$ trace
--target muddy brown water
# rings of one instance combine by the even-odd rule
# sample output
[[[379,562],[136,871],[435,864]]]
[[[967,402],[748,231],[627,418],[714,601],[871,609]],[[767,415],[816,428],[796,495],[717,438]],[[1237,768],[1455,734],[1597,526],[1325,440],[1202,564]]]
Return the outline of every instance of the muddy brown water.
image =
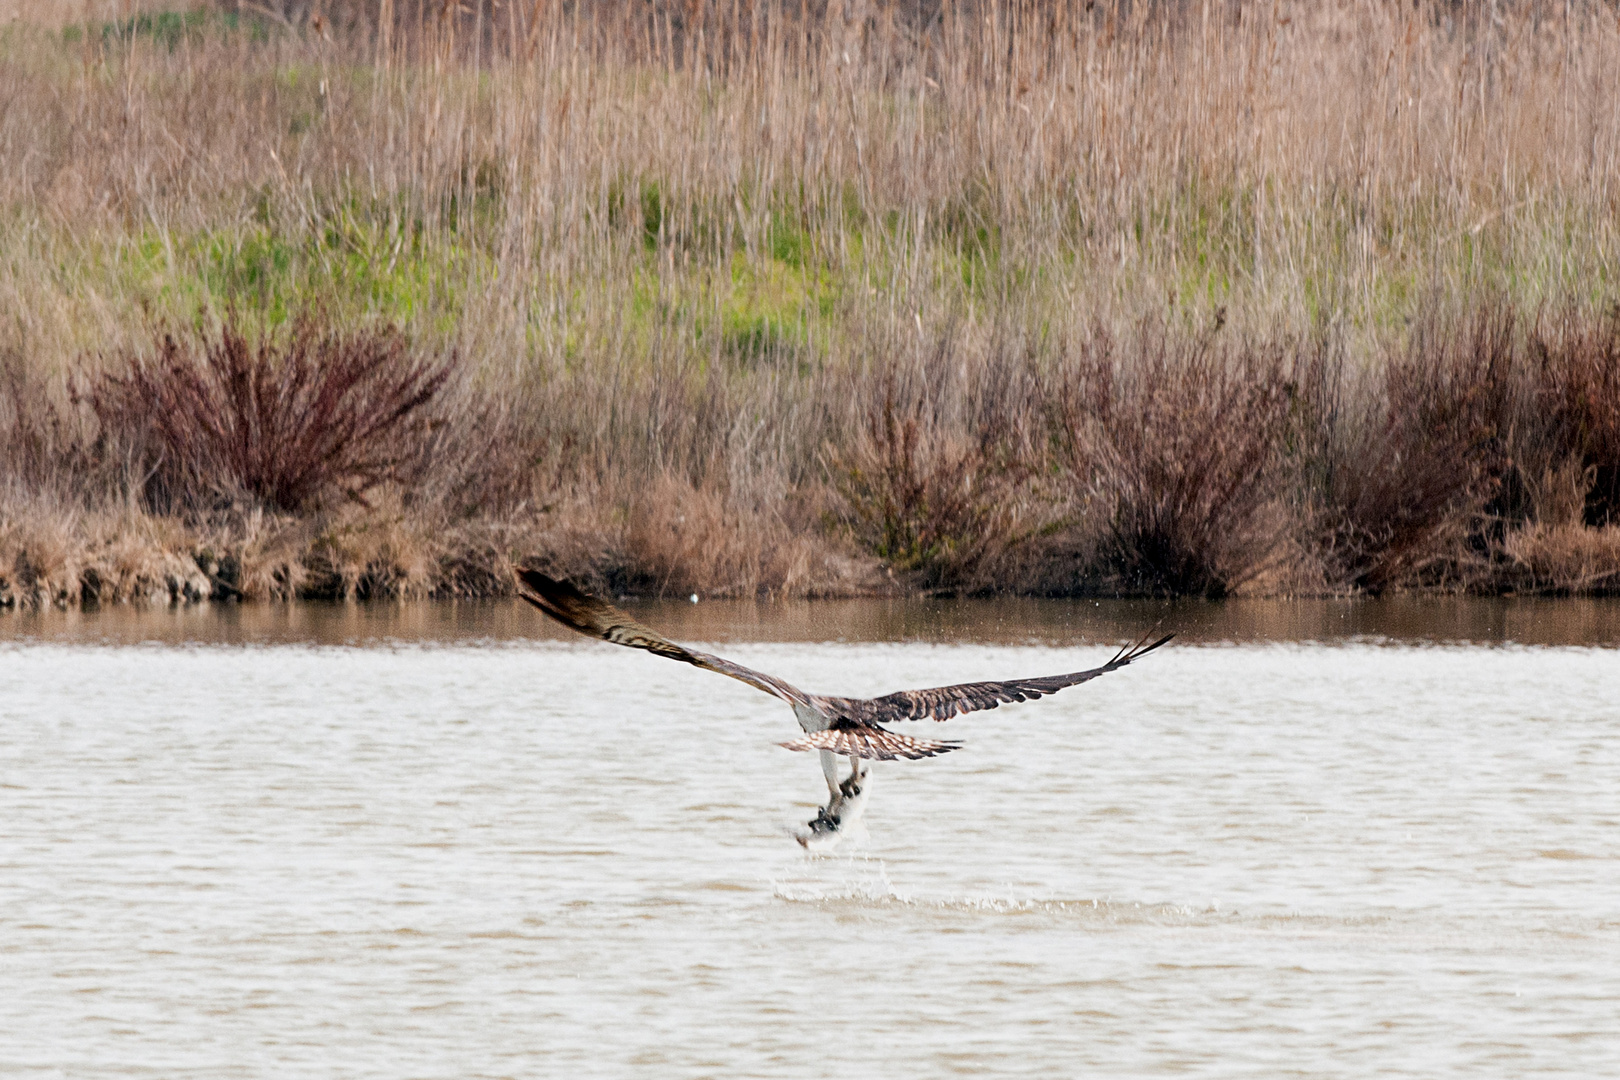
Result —
[[[935,724],[967,746],[939,760],[879,765],[862,830],[831,853],[806,855],[787,836],[825,795],[814,760],[774,746],[796,730],[785,707],[743,685],[633,651],[562,636],[517,605],[257,606],[0,616],[0,1074],[25,1076],[374,1077],[583,1076],[1600,1076],[1620,1062],[1620,605],[1610,601],[1417,601],[1195,605],[1011,602],[636,605],[643,620],[816,691],[855,693],[1088,667],[1160,621],[1183,637],[1139,665],[1052,698]]]

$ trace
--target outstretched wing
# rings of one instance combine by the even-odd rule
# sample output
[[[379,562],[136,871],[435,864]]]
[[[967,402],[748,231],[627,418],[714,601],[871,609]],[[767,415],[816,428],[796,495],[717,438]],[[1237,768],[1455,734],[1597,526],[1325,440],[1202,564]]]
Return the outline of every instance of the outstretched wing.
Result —
[[[518,592],[522,598],[557,621],[582,634],[617,644],[641,649],[736,679],[792,704],[809,704],[808,696],[785,682],[716,656],[687,648],[666,639],[608,603],[583,592],[569,582],[554,579],[531,569],[519,569],[516,574],[524,588]]]
[[[782,746],[794,751],[827,750],[839,755],[850,755],[874,760],[917,759],[938,756],[960,747],[961,743],[953,741],[918,739],[874,727],[838,727],[811,733],[803,738],[782,742]]]
[[[1068,674],[1023,679],[969,683],[929,689],[902,691],[873,699],[817,699],[827,712],[866,725],[905,720],[932,719],[942,721],[962,713],[995,708],[1000,704],[1033,700],[1122,668],[1171,640],[1175,634],[1167,634],[1147,644],[1147,638],[1121,649],[1108,663],[1092,669]]]

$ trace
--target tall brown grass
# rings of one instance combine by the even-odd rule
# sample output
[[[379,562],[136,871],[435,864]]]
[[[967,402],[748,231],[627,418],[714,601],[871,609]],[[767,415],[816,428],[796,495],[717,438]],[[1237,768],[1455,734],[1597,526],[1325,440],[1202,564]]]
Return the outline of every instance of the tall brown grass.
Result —
[[[0,40],[0,356],[5,358],[0,536],[7,581],[87,580],[121,523],[149,519],[228,595],[388,595],[502,588],[504,559],[534,556],[618,590],[800,595],[881,589],[1188,592],[1613,587],[1602,563],[1547,556],[1549,475],[1585,485],[1576,539],[1612,529],[1616,492],[1614,192],[1620,24],[1598,3],[1506,5],[1489,19],[1452,4],[874,4],[811,10],[794,4],[441,4],[226,5],[206,18],[102,23],[67,34],[9,27]],[[203,362],[185,392],[150,353],[154,326],[206,326],[188,357],[229,331],[260,350],[318,305],[334,338],[391,326],[410,356],[466,358],[396,435],[355,441],[358,457],[313,488],[362,490],[369,507],[251,480],[219,447],[231,407]],[[313,446],[302,423],[282,426],[263,452]],[[139,414],[167,388],[196,407]],[[72,380],[103,394],[74,403]]]

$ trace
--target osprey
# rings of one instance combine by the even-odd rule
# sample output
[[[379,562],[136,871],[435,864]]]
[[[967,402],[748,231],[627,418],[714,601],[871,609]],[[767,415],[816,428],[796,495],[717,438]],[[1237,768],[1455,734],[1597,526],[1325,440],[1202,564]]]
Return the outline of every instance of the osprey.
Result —
[[[794,751],[818,751],[830,794],[829,802],[809,825],[812,834],[836,833],[862,805],[870,769],[861,761],[929,758],[959,748],[961,742],[915,738],[885,729],[883,723],[929,719],[944,721],[960,713],[996,708],[999,704],[1033,700],[1124,667],[1172,639],[1172,634],[1122,647],[1106,664],[1080,672],[1016,680],[968,683],[929,689],[900,691],[868,700],[808,694],[781,680],[730,661],[671,642],[605,601],[532,569],[520,569],[521,598],[578,633],[646,651],[737,679],[788,703],[806,736],[778,744]],[[851,774],[840,782],[836,757],[848,756]]]

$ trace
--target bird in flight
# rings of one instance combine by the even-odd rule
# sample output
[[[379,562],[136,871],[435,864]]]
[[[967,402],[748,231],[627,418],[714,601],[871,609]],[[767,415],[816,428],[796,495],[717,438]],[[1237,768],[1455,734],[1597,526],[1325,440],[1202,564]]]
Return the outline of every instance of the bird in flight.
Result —
[[[860,699],[808,694],[781,680],[730,661],[671,642],[607,602],[533,569],[518,569],[521,598],[578,633],[646,651],[737,679],[788,703],[806,736],[779,744],[793,751],[818,751],[831,797],[809,826],[811,835],[837,833],[861,799],[869,777],[868,760],[918,759],[938,756],[961,746],[957,741],[913,738],[881,726],[891,722],[931,719],[942,722],[956,715],[1040,698],[1124,667],[1172,639],[1173,633],[1123,647],[1106,664],[1079,672],[1032,678],[967,683],[929,689],[899,691],[878,698]],[[840,781],[837,757],[848,757],[851,773]]]

